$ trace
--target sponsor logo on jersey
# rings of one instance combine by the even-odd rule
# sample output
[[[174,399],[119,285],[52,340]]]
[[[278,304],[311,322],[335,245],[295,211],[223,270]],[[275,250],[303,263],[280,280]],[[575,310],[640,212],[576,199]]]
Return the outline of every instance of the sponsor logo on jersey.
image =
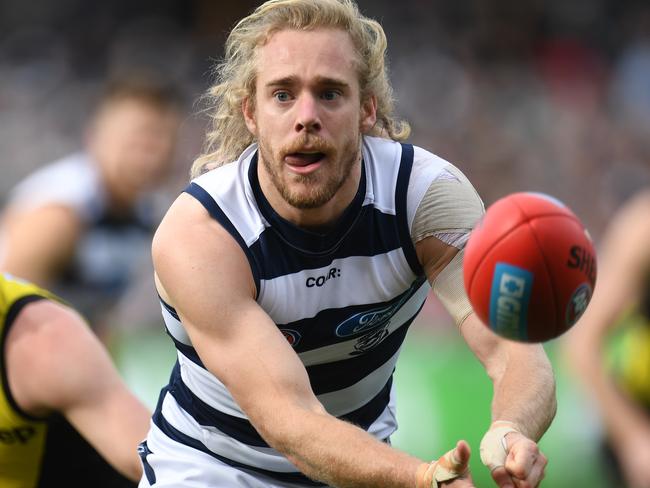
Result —
[[[382,342],[389,334],[388,327],[388,322],[383,327],[377,330],[374,330],[369,333],[364,335],[359,338],[354,346],[355,351],[351,355],[358,355],[372,349]]]
[[[338,337],[346,337],[360,334],[376,329],[388,324],[390,319],[413,294],[416,288],[412,287],[407,291],[396,302],[390,305],[358,313],[353,315],[337,326],[335,332]]]
[[[496,263],[491,289],[489,325],[495,331],[509,337],[527,338],[526,328],[528,307],[533,280],[533,274],[525,269],[503,263]]]
[[[291,346],[294,347],[298,344],[301,338],[301,334],[297,331],[290,329],[280,329],[280,330]]]
[[[0,429],[0,443],[5,444],[26,444],[34,436],[36,432],[34,428],[30,426],[20,426],[15,428],[7,429]]]
[[[421,283],[417,283],[404,293],[392,304],[357,313],[340,323],[335,329],[336,336],[341,337],[349,337],[361,335],[354,346],[355,350],[354,354],[360,354],[369,350],[375,347],[385,339],[390,334],[389,327],[391,318],[397,313],[408,299],[412,297],[419,287]]]
[[[341,276],[341,272],[340,268],[333,267],[328,270],[325,274],[314,277],[307,277],[305,285],[310,288],[315,287],[321,287],[331,279],[337,278]]]
[[[588,283],[580,284],[573,293],[567,305],[566,314],[566,324],[570,327],[575,324],[585,311],[590,300],[592,293],[591,287]]]

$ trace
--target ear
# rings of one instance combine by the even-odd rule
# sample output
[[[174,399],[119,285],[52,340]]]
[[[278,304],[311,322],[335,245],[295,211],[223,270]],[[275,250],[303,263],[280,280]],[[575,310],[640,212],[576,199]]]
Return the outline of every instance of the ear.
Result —
[[[255,136],[257,136],[257,126],[255,118],[255,114],[254,103],[249,97],[245,97],[242,101],[242,112],[244,117],[245,123],[249,131]]]
[[[375,126],[377,118],[376,111],[377,113],[377,100],[375,95],[371,95],[365,99],[362,103],[361,108],[360,129],[363,134],[369,133],[371,129]]]

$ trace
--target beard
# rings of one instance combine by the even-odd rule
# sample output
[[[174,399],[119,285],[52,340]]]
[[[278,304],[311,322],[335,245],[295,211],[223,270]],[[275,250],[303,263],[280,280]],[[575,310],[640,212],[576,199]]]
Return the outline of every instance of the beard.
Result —
[[[282,148],[274,155],[262,137],[258,142],[260,155],[265,168],[271,179],[272,183],[283,199],[292,207],[303,210],[321,207],[332,199],[343,185],[349,176],[360,155],[361,134],[354,139],[347,140],[339,151],[329,143],[320,137],[309,134],[304,134],[294,142]],[[315,172],[305,175],[294,174],[288,176],[282,169],[284,165],[283,159],[285,155],[299,152],[309,146],[309,150],[323,153],[327,158],[326,164],[329,168],[320,168]]]

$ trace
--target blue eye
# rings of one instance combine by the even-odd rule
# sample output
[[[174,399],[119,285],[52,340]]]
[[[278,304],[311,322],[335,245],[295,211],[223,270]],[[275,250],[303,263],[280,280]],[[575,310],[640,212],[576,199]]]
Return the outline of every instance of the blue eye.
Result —
[[[273,95],[276,100],[280,102],[285,102],[290,100],[290,96],[288,92],[284,91],[279,91],[281,92],[277,92]]]
[[[340,96],[341,95],[337,92],[332,90],[328,90],[328,91],[323,92],[323,94],[321,95],[324,100],[330,101],[334,100]]]

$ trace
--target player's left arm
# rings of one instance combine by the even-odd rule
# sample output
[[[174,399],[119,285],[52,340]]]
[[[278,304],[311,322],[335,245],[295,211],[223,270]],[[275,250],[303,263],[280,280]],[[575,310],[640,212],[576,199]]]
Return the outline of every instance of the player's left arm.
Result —
[[[460,328],[463,338],[484,367],[493,383],[492,423],[481,444],[481,459],[490,468],[495,482],[502,488],[510,487],[531,488],[537,486],[543,477],[547,460],[536,444],[551,422],[556,411],[555,384],[551,366],[542,346],[521,344],[500,338],[488,329],[474,313],[464,290],[462,271],[462,250],[471,230],[484,212],[482,202],[467,179],[454,166],[448,166],[448,173],[452,176],[434,180],[418,202],[411,226],[411,234],[419,260],[436,294]]]
[[[129,390],[119,375],[106,350],[81,317],[73,310],[63,305],[47,300],[41,300],[27,305],[18,315],[8,337],[7,350],[9,382],[15,399],[24,412],[41,417],[53,412],[60,412],[71,424],[113,467],[132,480],[137,481],[141,478],[141,466],[137,451],[137,445],[146,435],[149,426],[150,412]]]
[[[444,290],[457,284],[455,304],[449,303],[450,291],[442,300],[459,324],[462,336],[484,367],[493,384],[492,419],[493,423],[481,444],[481,457],[491,470],[494,479],[500,487],[517,486],[522,488],[535,487],[543,477],[547,460],[536,444],[551,423],[556,409],[554,377],[550,363],[541,345],[522,344],[500,338],[488,329],[472,311],[466,296],[460,291],[462,284],[462,252],[443,243],[434,237],[429,237],[417,243],[416,249],[421,257],[428,278],[436,290]],[[470,312],[463,317],[462,309]],[[447,280],[446,285],[442,284],[441,280]]]

